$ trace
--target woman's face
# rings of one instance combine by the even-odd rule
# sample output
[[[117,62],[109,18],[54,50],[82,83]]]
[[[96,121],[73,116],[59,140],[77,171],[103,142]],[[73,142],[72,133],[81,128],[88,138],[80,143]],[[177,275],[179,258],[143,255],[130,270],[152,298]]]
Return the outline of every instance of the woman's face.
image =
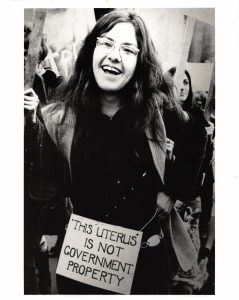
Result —
[[[181,87],[180,88],[179,100],[182,102],[183,102],[187,99],[189,92],[190,87],[189,84],[189,80],[186,74],[184,72],[184,75]]]
[[[137,62],[138,52],[138,46],[134,26],[130,23],[118,23],[109,31],[103,34],[97,40],[93,55],[93,71],[95,79],[100,89],[109,92],[115,92],[119,91],[125,87],[132,77],[135,71],[136,66]]]

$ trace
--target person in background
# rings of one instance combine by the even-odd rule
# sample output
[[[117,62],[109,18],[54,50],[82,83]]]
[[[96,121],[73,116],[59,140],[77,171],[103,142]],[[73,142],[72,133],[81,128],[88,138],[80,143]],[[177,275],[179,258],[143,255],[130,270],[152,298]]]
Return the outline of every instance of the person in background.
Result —
[[[214,183],[213,166],[214,149],[215,125],[215,118],[211,113],[209,117],[205,124],[205,128],[207,132],[208,137],[205,152],[205,158],[203,162],[202,169],[202,174],[201,189],[200,194],[202,202],[202,213],[200,219],[200,234],[201,240],[205,239],[204,236],[206,233],[211,214],[213,203],[213,187]],[[206,118],[205,110],[208,100],[208,92],[202,91],[196,91],[193,95],[193,101],[195,106],[200,108]]]
[[[49,184],[44,181],[41,170],[44,158],[41,147],[35,147],[28,130],[25,130],[24,135],[24,191],[24,223],[25,233],[24,238],[25,242],[24,247],[24,264],[25,268],[24,273],[24,294],[49,294],[51,290],[51,276],[49,266],[47,241],[45,236],[46,232],[45,215],[47,198],[50,198],[52,203],[56,200],[56,192]],[[52,94],[57,86],[63,82],[63,76],[57,76],[50,68],[44,69],[42,64],[48,53],[48,47],[45,38],[42,38],[39,53],[39,58],[34,79],[33,87],[39,98],[41,108],[49,102],[49,98]],[[27,63],[27,56],[29,45],[29,40],[31,32],[31,28],[24,26],[24,69]],[[42,146],[44,142],[42,138],[40,142]],[[41,119],[40,112],[38,108],[38,114]]]
[[[36,72],[33,85],[33,89],[37,94],[39,98],[40,102],[40,107],[42,107],[47,104],[48,104],[56,89],[60,84],[64,82],[64,77],[55,73],[50,66],[46,67],[44,65],[44,61],[47,56],[49,52],[49,46],[47,45],[47,41],[45,36],[43,36],[41,42],[39,54],[39,59],[36,68]],[[27,56],[29,45],[31,31],[30,27],[24,26],[24,66],[27,62]]]
[[[198,91],[194,93],[193,101],[195,105],[200,107],[206,116],[205,110],[206,108],[210,112],[205,129],[206,128],[208,136],[208,140],[206,146],[205,157],[202,168],[203,178],[201,187],[201,191],[200,195],[202,203],[202,210],[199,223],[200,233],[201,247],[200,247],[198,260],[200,261],[206,258],[208,260],[207,267],[209,275],[208,281],[201,291],[201,294],[209,293],[214,295],[215,291],[215,287],[214,283],[215,275],[215,251],[214,247],[215,235],[215,177],[215,158],[214,160],[215,152],[215,146],[214,148],[215,140],[215,115],[214,98],[208,104],[208,92],[204,91]]]
[[[177,214],[173,209],[175,201],[179,196],[180,187],[175,185],[179,179],[168,180],[166,161],[173,160],[172,152],[174,144],[166,136],[165,127],[161,113],[170,110],[177,121],[184,128],[190,118],[174,100],[172,80],[163,76],[161,66],[157,58],[154,46],[143,20],[136,14],[127,10],[116,10],[103,16],[87,36],[79,52],[72,75],[66,83],[55,95],[56,103],[52,103],[41,110],[44,125],[37,117],[37,109],[39,100],[35,92],[31,89],[24,92],[24,108],[29,111],[28,126],[37,142],[41,132],[47,140],[47,149],[55,152],[54,167],[60,167],[63,156],[70,180],[69,188],[62,190],[63,184],[58,183],[59,190],[71,197],[74,213],[102,222],[142,231],[143,236],[132,287],[131,294],[168,294],[172,275],[177,268],[181,257],[176,254],[184,249],[184,244],[174,248],[171,236],[172,232],[166,230],[171,218],[177,218]],[[57,275],[58,293],[63,294],[110,294],[111,292]],[[190,251],[195,249],[187,248],[187,265],[194,256]],[[177,228],[177,241],[181,241],[180,228]],[[171,185],[167,186],[169,180]]]
[[[178,94],[178,102],[184,111],[188,113],[189,117],[192,121],[191,130],[190,127],[186,135],[177,132],[170,133],[170,135],[175,144],[173,155],[175,155],[175,165],[178,165],[177,169],[188,174],[184,176],[188,179],[185,182],[185,177],[178,183],[191,191],[190,194],[181,195],[176,201],[175,206],[181,216],[187,227],[188,231],[197,253],[198,254],[201,246],[200,233],[200,217],[202,208],[201,197],[201,188],[203,177],[203,165],[205,158],[207,141],[209,136],[205,128],[207,124],[203,111],[201,110],[199,106],[195,106],[193,102],[193,93],[190,73],[186,70],[185,70]],[[201,289],[207,278],[206,264],[203,260],[200,265],[193,268],[188,272],[186,273],[180,270],[173,280],[172,287],[172,293],[177,294],[192,294],[196,290]],[[176,72],[176,67],[174,67],[169,70],[167,74],[173,78]],[[166,132],[167,130],[167,122],[166,124]]]

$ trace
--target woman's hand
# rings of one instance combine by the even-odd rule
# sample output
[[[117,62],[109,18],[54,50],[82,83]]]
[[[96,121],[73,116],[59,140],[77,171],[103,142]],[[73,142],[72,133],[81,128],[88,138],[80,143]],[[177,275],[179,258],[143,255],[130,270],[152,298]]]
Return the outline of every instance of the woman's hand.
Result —
[[[209,126],[205,127],[205,128],[207,132],[207,134],[212,136],[213,135],[215,126],[214,125],[212,122],[208,122],[209,124]]]
[[[174,206],[177,211],[182,211],[185,207],[185,203],[179,200],[176,200],[175,205],[176,206]]]
[[[172,209],[174,206],[174,201],[167,195],[163,192],[159,192],[157,196],[157,204],[159,217],[163,219],[167,217],[170,213]]]
[[[36,116],[37,108],[39,103],[39,99],[38,97],[32,88],[28,89],[29,90],[24,91],[24,109],[28,111],[28,116],[29,120],[33,123],[36,123]]]
[[[166,155],[168,160],[172,160],[173,159],[173,155],[174,143],[171,139],[167,138],[166,141]]]

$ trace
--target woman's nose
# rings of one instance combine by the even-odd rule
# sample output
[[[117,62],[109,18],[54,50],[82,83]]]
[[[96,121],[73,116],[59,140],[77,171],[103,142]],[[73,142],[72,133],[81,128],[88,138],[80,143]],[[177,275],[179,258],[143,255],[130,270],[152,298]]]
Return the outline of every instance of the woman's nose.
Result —
[[[120,51],[120,47],[113,47],[115,48],[111,50],[108,54],[109,55],[107,55],[110,60],[120,62],[122,60],[121,57]]]

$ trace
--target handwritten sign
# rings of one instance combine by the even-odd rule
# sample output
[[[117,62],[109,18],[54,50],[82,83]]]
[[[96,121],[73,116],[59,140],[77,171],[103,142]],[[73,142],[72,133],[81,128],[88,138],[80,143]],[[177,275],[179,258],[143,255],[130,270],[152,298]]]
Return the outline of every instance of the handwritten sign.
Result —
[[[122,294],[130,294],[139,251],[142,237],[142,232],[129,229],[100,222],[72,214],[68,226],[57,267],[56,273],[83,283]]]

